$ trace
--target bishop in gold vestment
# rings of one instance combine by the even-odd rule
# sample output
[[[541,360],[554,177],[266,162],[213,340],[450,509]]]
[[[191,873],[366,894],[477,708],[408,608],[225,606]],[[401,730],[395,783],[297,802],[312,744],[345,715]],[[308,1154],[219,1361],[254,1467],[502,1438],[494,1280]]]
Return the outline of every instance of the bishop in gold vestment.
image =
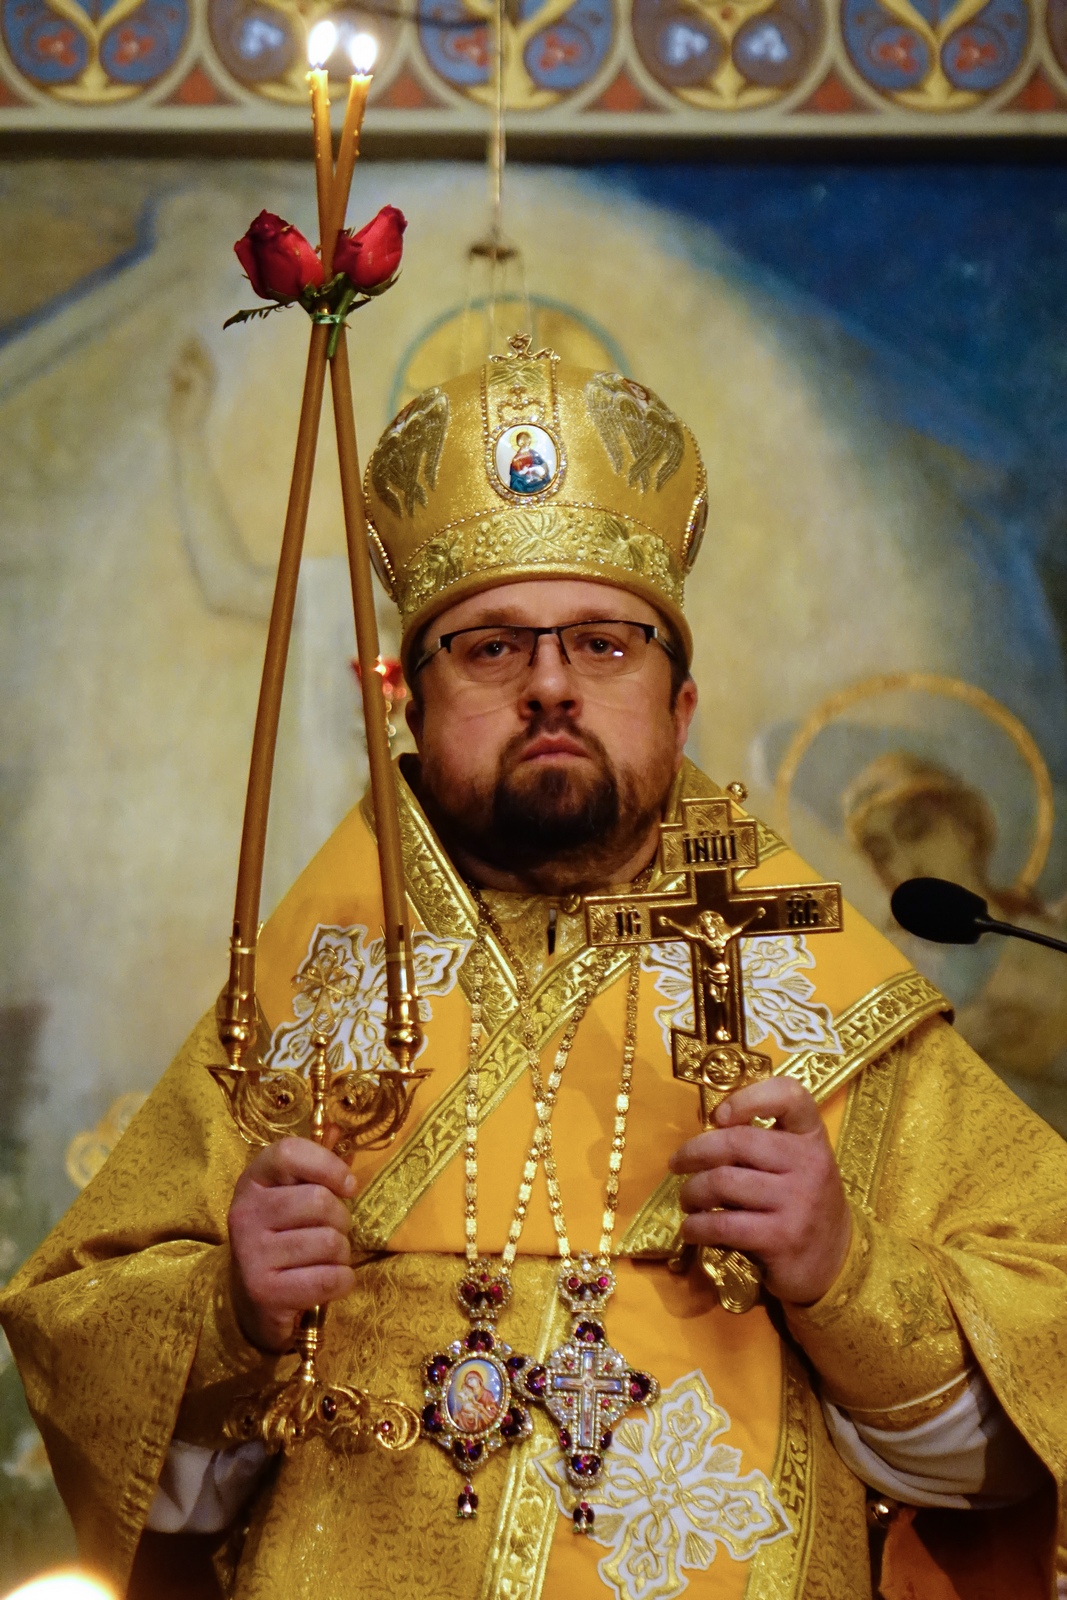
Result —
[[[698,1131],[696,1092],[672,1073],[670,1031],[693,1021],[686,945],[648,945],[639,957],[632,1093],[613,1247],[617,1287],[606,1316],[612,1344],[658,1381],[658,1395],[616,1424],[587,1537],[575,1537],[559,1430],[537,1408],[532,1436],[497,1452],[477,1476],[478,1516],[456,1518],[457,1471],[429,1439],[402,1454],[345,1454],[319,1438],[234,1477],[235,1446],[224,1427],[240,1402],[294,1364],[250,1342],[235,1311],[227,1211],[250,1154],[207,1067],[221,1059],[212,1016],[201,1022],[101,1171],[5,1293],[0,1309],[85,1560],[134,1593],[154,1549],[163,1574],[197,1533],[215,1560],[180,1593],[251,1600],[539,1600],[862,1600],[873,1593],[868,1504],[888,1527],[879,1581],[888,1600],[1055,1597],[1067,1458],[1067,1389],[1061,1364],[1067,1308],[1067,1158],[1062,1141],[1006,1090],[951,1029],[944,998],[848,907],[842,934],[817,940],[794,933],[752,941],[746,959],[749,1040],[814,1097],[840,1169],[852,1223],[847,1252],[829,1289],[808,1306],[765,1296],[747,1315],[730,1315],[700,1269],[670,1270],[684,1212],[669,1157]],[[429,1076],[396,1143],[355,1157],[351,1228],[355,1288],[332,1308],[321,1366],[326,1377],[423,1408],[425,1360],[462,1331],[455,1291],[464,1253],[464,1145],[475,944],[484,949],[478,1043],[479,1251],[500,1258],[535,1120],[528,1067],[531,1029],[544,1080],[592,971],[600,970],[551,1111],[556,1164],[573,1248],[596,1251],[635,957],[590,948],[580,896],[474,886],[447,850],[414,763],[400,779],[401,822]],[[380,570],[401,608],[409,673],[432,656],[434,621],[450,607],[515,583],[579,582],[650,604],[688,657],[681,593],[706,517],[704,474],[691,436],[656,396],[617,375],[585,373],[525,350],[414,400],[387,432],[367,470]],[[308,990],[325,964],[345,977],[340,1046],[367,1069],[384,1064],[384,965],[373,812],[366,800],[342,823],[264,927],[257,981],[272,1065],[300,1067],[309,1050]],[[539,1169],[499,1330],[511,1347],[541,1361],[567,1332],[557,1293],[557,1236]],[[815,881],[782,841],[761,827],[761,859],[744,886]],[[503,441],[521,424],[531,430],[548,482],[514,489]],[[664,802],[668,817],[717,786],[684,761]],[[189,1461],[200,1462],[195,1512],[169,1484]]]

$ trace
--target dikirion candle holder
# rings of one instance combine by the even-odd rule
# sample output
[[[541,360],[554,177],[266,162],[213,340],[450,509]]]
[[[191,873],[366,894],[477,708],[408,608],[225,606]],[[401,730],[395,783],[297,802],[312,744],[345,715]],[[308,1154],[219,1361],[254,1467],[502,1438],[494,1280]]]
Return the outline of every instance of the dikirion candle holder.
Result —
[[[377,44],[370,34],[358,34],[348,42],[354,66],[335,166],[326,66],[339,41],[335,23],[323,18],[309,33],[309,74],[320,241],[318,252],[290,223],[263,211],[235,248],[255,292],[270,304],[234,314],[227,327],[297,304],[309,314],[312,323],[295,452],[255,724],[240,850],[228,978],[217,1003],[218,1033],[226,1061],[210,1065],[242,1136],[254,1149],[294,1133],[324,1143],[331,1125],[340,1129],[339,1151],[381,1147],[396,1137],[426,1070],[414,1066],[422,1041],[403,873],[397,804],[382,678],[375,668],[380,657],[346,340],[347,317],[393,286],[399,268],[405,219],[389,205],[358,233],[343,229]],[[265,1067],[265,1029],[256,999],[256,957],[267,820],[282,694],[305,533],[327,367],[330,375],[370,774],[377,832],[384,914],[387,996],[385,1042],[395,1064],[372,1072],[333,1065],[330,1053],[344,1001],[343,989],[324,977],[312,999],[309,1055],[300,1070]],[[420,1434],[418,1414],[397,1400],[371,1396],[352,1386],[326,1384],[316,1372],[328,1308],[316,1305],[301,1316],[294,1350],[300,1361],[294,1376],[239,1404],[226,1429],[234,1440],[260,1439],[271,1451],[289,1451],[313,1434],[347,1454],[376,1445],[393,1452],[409,1448]]]

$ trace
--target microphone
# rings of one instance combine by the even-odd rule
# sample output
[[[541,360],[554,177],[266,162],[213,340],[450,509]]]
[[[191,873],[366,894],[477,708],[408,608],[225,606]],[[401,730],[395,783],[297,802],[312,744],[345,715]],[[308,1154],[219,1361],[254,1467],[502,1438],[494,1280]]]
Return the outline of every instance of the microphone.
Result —
[[[978,895],[955,883],[935,877],[917,877],[900,884],[891,896],[891,911],[898,924],[906,931],[927,941],[952,944],[976,944],[981,935],[988,932],[1019,938],[1067,953],[1067,942],[1039,932],[989,917],[987,902]]]

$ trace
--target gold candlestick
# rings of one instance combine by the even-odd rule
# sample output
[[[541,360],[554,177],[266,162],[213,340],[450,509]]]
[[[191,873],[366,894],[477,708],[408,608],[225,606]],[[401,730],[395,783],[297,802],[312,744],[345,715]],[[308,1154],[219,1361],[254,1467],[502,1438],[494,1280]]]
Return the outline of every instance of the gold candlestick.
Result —
[[[349,562],[356,624],[361,691],[382,884],[386,951],[387,1006],[386,1041],[401,1074],[422,1078],[412,1070],[422,1039],[410,946],[395,781],[388,732],[388,710],[377,665],[380,654],[367,535],[366,514],[361,485],[346,337],[343,328],[331,364],[331,382]]]
[[[380,678],[375,670],[378,642],[344,329],[334,313],[313,325],[294,467],[257,714],[241,848],[229,981],[219,1001],[219,1033],[228,1065],[211,1068],[227,1095],[236,1124],[250,1144],[261,1145],[304,1128],[321,1145],[331,1124],[342,1130],[336,1149],[343,1156],[390,1142],[405,1119],[415,1087],[427,1073],[412,1066],[422,1038],[410,950],[395,787]],[[363,666],[363,695],[382,879],[388,1000],[386,1042],[398,1065],[374,1074],[330,1068],[329,1053],[347,993],[343,975],[324,971],[315,990],[310,1032],[311,1050],[304,1072],[264,1069],[257,1049],[259,1022],[255,994],[255,959],[267,816],[277,732],[331,335],[337,343],[331,369],[359,653]],[[287,1451],[309,1435],[323,1436],[348,1453],[374,1443],[392,1451],[408,1449],[419,1436],[419,1416],[399,1401],[372,1398],[354,1386],[324,1384],[315,1368],[326,1319],[326,1306],[314,1306],[301,1317],[294,1347],[300,1365],[292,1378],[239,1405],[226,1430],[234,1440],[261,1439],[270,1449]],[[369,72],[356,73],[351,86],[337,174],[333,171],[326,61],[337,39],[333,24],[324,21],[311,31],[309,72],[321,251],[325,280],[329,282],[338,230],[343,224],[369,82]]]
[[[268,632],[251,755],[237,879],[229,977],[217,1007],[219,1034],[232,1073],[260,1068],[257,1050],[258,1020],[255,995],[255,961],[269,800],[283,687],[310,496],[325,379],[328,327],[318,324],[312,329],[289,495]]]

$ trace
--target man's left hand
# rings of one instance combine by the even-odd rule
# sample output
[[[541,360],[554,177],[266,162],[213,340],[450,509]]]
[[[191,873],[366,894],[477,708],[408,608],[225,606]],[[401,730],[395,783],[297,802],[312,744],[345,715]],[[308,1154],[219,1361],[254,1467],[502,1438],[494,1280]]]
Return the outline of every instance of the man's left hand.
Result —
[[[746,1086],[723,1101],[716,1111],[716,1126],[688,1141],[671,1157],[671,1171],[690,1175],[679,1196],[687,1217],[682,1234],[688,1242],[744,1251],[763,1264],[768,1291],[784,1301],[808,1306],[824,1296],[844,1264],[851,1237],[851,1217],[834,1154],[813,1096],[794,1079],[774,1077]],[[776,1119],[773,1129],[750,1126],[755,1117]]]

